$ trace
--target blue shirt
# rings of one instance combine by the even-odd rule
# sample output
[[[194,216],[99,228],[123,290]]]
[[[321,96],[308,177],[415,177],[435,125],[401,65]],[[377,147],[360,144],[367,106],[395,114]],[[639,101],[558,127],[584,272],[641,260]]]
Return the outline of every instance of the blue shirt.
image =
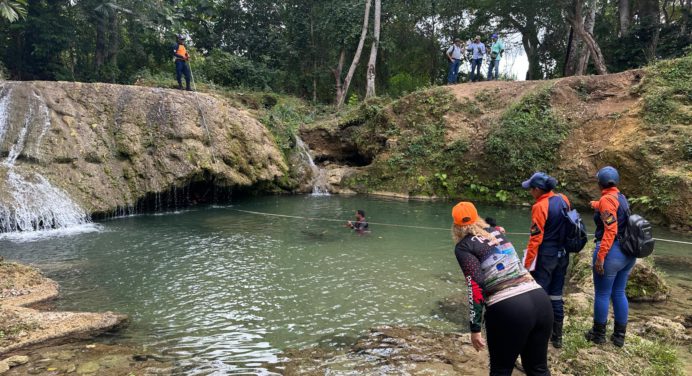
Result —
[[[482,59],[483,57],[486,53],[486,49],[484,44],[480,42],[477,43],[475,42],[468,45],[467,48],[468,51],[472,51],[473,53],[472,59]]]

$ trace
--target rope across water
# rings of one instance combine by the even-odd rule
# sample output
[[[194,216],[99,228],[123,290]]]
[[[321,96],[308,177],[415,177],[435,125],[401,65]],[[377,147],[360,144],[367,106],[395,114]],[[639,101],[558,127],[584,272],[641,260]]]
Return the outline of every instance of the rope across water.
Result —
[[[335,222],[343,223],[347,220],[318,217],[310,217],[289,215],[254,211],[235,209],[232,210],[243,213],[257,215],[304,220],[316,221]],[[445,231],[450,231],[450,228],[446,228],[423,226],[406,225],[386,223],[368,222],[368,223],[373,225],[406,228],[426,230]],[[669,239],[653,238],[657,241],[689,245],[692,245],[692,242],[673,240]],[[529,233],[515,232],[507,232],[508,235],[530,235]],[[592,236],[594,234],[588,234]]]

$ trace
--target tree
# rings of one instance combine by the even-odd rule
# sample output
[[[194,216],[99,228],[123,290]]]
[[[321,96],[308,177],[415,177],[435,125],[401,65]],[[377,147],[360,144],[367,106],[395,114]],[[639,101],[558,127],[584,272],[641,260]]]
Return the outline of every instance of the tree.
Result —
[[[596,71],[600,74],[606,74],[607,70],[602,52],[598,44],[591,33],[585,26],[585,18],[582,14],[584,9],[584,0],[568,0],[566,8],[566,18],[575,32],[586,46],[593,60]],[[588,6],[595,9],[595,0],[585,0],[589,1]]]
[[[27,0],[0,0],[0,17],[4,18],[10,22],[14,22],[22,18],[26,18],[27,14],[27,10],[26,9],[28,2]]]
[[[630,6],[630,0],[619,0],[618,3],[619,28],[619,37],[625,37],[629,34],[630,28],[631,15]]]
[[[557,59],[549,53],[555,42],[563,43],[565,39],[564,20],[559,8],[555,6],[555,2],[551,0],[520,0],[508,1],[486,0],[475,0],[471,6],[474,11],[475,19],[469,28],[473,29],[488,30],[489,25],[495,24],[494,30],[505,30],[509,32],[517,31],[521,34],[523,47],[529,62],[529,68],[526,74],[526,80],[542,79],[548,75],[548,71]],[[555,35],[563,36],[559,38],[550,37]],[[564,47],[560,46],[562,50],[564,54]]]
[[[373,38],[367,72],[366,98],[374,97],[376,94],[375,87],[377,54],[379,46],[380,40],[381,3],[381,0],[375,0],[375,12],[374,25]]]
[[[365,0],[365,12],[361,34],[358,45],[348,72],[342,86],[342,92],[337,94],[336,102],[338,106],[343,106],[352,79],[359,62],[362,51],[367,34],[370,15],[370,11],[372,0]]]

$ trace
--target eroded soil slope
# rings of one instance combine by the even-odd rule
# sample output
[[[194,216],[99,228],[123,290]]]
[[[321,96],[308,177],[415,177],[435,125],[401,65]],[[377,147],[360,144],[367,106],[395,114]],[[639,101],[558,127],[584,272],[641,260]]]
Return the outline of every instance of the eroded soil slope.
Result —
[[[692,126],[692,56],[682,59],[663,62],[649,68],[602,76],[581,76],[549,81],[517,82],[488,82],[450,86],[414,93],[393,102],[379,100],[367,102],[338,119],[301,128],[302,137],[330,172],[334,190],[392,194],[405,196],[460,197],[476,200],[519,203],[531,201],[518,185],[534,171],[543,170],[557,177],[561,183],[560,190],[567,193],[577,205],[584,206],[599,193],[594,181],[595,172],[604,165],[616,166],[622,174],[621,189],[629,196],[637,211],[646,213],[653,220],[686,230],[692,229]]]

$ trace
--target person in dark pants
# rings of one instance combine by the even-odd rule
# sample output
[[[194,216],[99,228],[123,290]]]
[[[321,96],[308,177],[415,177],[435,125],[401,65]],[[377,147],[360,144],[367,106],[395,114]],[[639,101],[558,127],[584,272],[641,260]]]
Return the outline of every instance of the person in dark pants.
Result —
[[[471,52],[470,62],[471,60],[471,69],[469,78],[471,82],[478,81],[482,80],[481,71],[481,67],[484,55],[486,54],[486,50],[485,46],[481,41],[480,36],[476,36],[473,43],[470,43],[467,47],[467,51]]]
[[[636,261],[636,257],[626,255],[622,252],[618,238],[618,234],[622,234],[628,220],[629,204],[626,198],[617,188],[620,179],[618,171],[609,165],[599,170],[597,176],[598,184],[601,189],[601,198],[597,201],[592,201],[591,206],[595,210],[594,219],[596,226],[595,236],[596,244],[593,256],[593,275],[595,294],[593,328],[585,334],[587,340],[600,344],[605,342],[607,320],[610,301],[612,301],[615,321],[611,340],[615,345],[620,347],[624,346],[626,330],[628,319],[628,302],[625,292],[629,275]]]
[[[547,352],[553,317],[550,301],[547,295],[523,266],[512,244],[499,232],[488,226],[479,216],[474,205],[469,202],[459,202],[452,210],[453,223],[452,228],[452,236],[455,243],[455,255],[466,280],[470,312],[469,316],[472,345],[478,352],[486,346],[481,334],[481,318],[485,307],[485,323],[487,334],[487,344],[490,357],[490,375],[507,376],[511,375],[517,359],[521,354],[523,368],[528,376],[550,375],[547,363]]]
[[[522,183],[522,187],[528,190],[536,201],[532,207],[531,217],[532,221],[529,242],[525,253],[524,266],[529,270],[536,281],[546,292],[549,296],[553,307],[554,321],[551,339],[554,348],[562,348],[562,333],[564,317],[564,311],[563,290],[569,261],[569,257],[564,248],[565,236],[569,223],[562,211],[569,210],[570,204],[566,196],[554,193],[553,189],[557,186],[557,180],[542,172],[538,172]]]
[[[182,76],[184,75],[186,83],[186,90],[191,91],[190,83],[191,79],[191,72],[187,62],[189,61],[189,55],[184,44],[184,37],[178,33],[177,38],[177,43],[172,46],[172,52],[174,57],[175,57],[176,75],[179,90],[183,90],[182,83]]]

